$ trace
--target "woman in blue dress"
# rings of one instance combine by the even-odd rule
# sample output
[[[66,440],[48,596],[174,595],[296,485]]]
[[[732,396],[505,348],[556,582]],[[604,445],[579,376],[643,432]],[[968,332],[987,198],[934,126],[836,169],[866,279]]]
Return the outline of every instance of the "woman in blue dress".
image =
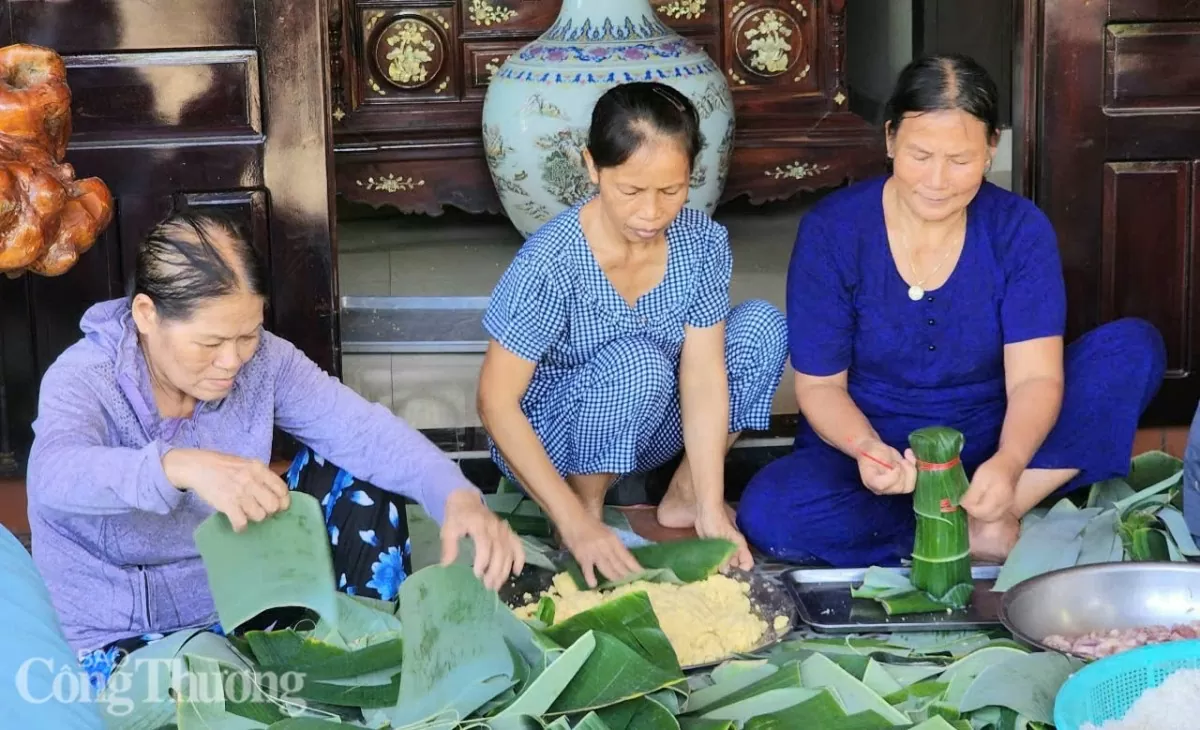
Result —
[[[479,413],[492,442],[493,457],[503,473],[520,485],[547,513],[592,586],[597,572],[617,580],[640,569],[634,557],[601,519],[606,492],[618,477],[659,467],[685,452],[657,512],[659,522],[670,527],[694,527],[700,536],[725,537],[740,545],[734,563],[749,569],[751,555],[724,501],[724,456],[741,430],[766,428],[786,357],[786,325],[782,313],[764,301],[750,300],[730,308],[731,251],[727,231],[702,212],[685,208],[693,165],[701,146],[697,111],[688,99],[671,87],[655,83],[631,83],[607,91],[594,108],[584,159],[598,194],[552,218],[524,244],[495,288],[483,323],[491,339],[480,376]]]
[[[1066,294],[1055,234],[1046,216],[1029,201],[984,181],[998,142],[996,86],[981,67],[964,56],[917,59],[903,71],[889,105],[886,138],[892,174],[858,183],[826,196],[803,217],[789,268],[787,290],[789,345],[802,423],[791,454],[768,465],[752,479],[739,505],[738,523],[752,545],[781,561],[849,567],[896,564],[911,554],[914,532],[912,500],[917,464],[906,444],[911,431],[929,425],[951,426],[966,436],[961,460],[971,480],[962,504],[969,516],[972,554],[980,561],[1002,561],[1019,535],[1019,518],[1049,496],[1127,473],[1138,420],[1163,380],[1166,350],[1160,334],[1146,322],[1128,318],[1103,325],[1064,348]]]

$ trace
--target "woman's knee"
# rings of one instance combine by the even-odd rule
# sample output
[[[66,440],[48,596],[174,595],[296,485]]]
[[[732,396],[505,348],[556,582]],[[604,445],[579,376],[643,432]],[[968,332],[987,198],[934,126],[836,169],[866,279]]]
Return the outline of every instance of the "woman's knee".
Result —
[[[773,367],[777,364],[781,370],[787,355],[788,341],[786,317],[779,309],[765,300],[757,299],[749,299],[735,306],[727,319],[727,341],[732,349],[747,347],[754,349],[758,360]]]
[[[1144,401],[1147,406],[1159,388],[1165,375],[1167,364],[1167,354],[1165,341],[1160,331],[1145,319],[1130,317],[1112,321],[1102,325],[1089,332],[1071,347],[1074,357],[1068,356],[1068,361],[1079,366],[1088,366],[1098,359],[1107,360],[1113,364],[1107,369],[1122,382],[1113,385],[1143,391],[1145,395]]]
[[[607,398],[606,390],[616,389],[621,395],[621,400],[637,406],[657,406],[660,401],[674,392],[676,373],[670,362],[658,347],[645,337],[629,337],[614,341],[603,348],[596,356],[591,364],[591,377],[588,389],[589,393]]]
[[[751,477],[738,501],[736,519],[739,528],[756,548],[772,554],[779,550],[799,546],[794,544],[799,531],[793,530],[788,517],[794,508],[790,477],[795,459],[794,453],[770,462]]]

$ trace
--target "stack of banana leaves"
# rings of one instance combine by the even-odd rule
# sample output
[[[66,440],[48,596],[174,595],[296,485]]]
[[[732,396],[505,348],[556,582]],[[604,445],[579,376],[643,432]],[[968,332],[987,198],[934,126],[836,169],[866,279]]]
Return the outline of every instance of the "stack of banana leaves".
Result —
[[[474,577],[466,562],[419,568],[402,584],[396,601],[378,601],[337,592],[320,507],[314,499],[297,493],[288,511],[236,534],[222,515],[214,515],[196,531],[221,625],[231,627],[278,607],[305,607],[311,621],[226,636],[200,630],[175,633],[124,658],[98,699],[112,728],[200,730],[330,730],[337,727],[419,730],[477,728],[483,730],[752,730],[808,728],[827,730],[1022,730],[1050,728],[1056,690],[1081,664],[1062,655],[1028,650],[1001,632],[904,634],[819,638],[800,630],[757,654],[733,657],[715,667],[684,672],[644,592],[630,593],[558,622],[546,614],[524,621]],[[693,580],[716,571],[723,549],[701,567],[685,545],[644,579]]]

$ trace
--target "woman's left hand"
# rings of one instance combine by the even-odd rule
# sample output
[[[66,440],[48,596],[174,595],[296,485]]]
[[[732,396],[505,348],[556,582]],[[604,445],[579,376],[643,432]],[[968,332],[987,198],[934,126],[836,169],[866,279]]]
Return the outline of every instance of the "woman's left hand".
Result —
[[[746,539],[737,528],[722,505],[721,509],[713,511],[702,510],[698,513],[695,526],[698,536],[702,538],[724,538],[734,543],[737,549],[729,562],[745,571],[753,568],[753,560]]]
[[[1017,482],[1023,470],[1019,464],[1002,453],[998,453],[980,466],[974,474],[970,485],[960,504],[972,518],[986,523],[998,521],[1011,514],[1014,505]]]
[[[470,536],[474,544],[474,573],[492,591],[498,590],[505,582],[510,574],[515,576],[522,572],[525,562],[524,548],[519,538],[508,523],[501,519],[486,506],[478,492],[472,489],[460,489],[451,493],[446,502],[445,516],[441,530],[442,548],[442,566],[450,565],[457,559],[459,539]]]

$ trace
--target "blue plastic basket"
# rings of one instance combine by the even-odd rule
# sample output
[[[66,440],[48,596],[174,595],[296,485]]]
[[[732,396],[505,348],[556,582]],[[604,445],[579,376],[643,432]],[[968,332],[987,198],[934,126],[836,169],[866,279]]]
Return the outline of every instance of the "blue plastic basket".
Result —
[[[1125,651],[1090,663],[1065,681],[1056,698],[1054,712],[1056,730],[1079,730],[1087,722],[1099,726],[1105,722],[1123,717],[1144,691],[1159,686],[1169,675],[1183,669],[1200,669],[1200,640],[1185,640],[1147,646]]]

